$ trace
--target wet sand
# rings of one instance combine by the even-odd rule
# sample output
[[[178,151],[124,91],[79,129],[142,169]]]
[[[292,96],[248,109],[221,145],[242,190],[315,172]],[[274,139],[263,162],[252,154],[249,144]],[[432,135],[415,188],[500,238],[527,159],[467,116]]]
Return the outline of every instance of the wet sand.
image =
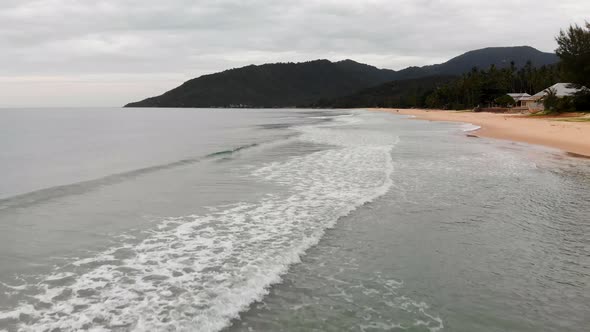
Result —
[[[458,122],[470,123],[482,127],[478,130],[470,134],[477,136],[517,141],[560,149],[575,155],[590,156],[590,121],[584,122],[574,122],[562,121],[572,117],[572,115],[558,116],[526,116],[518,114],[478,113],[463,111],[453,111],[410,109],[370,109],[376,111],[383,111],[406,115],[412,115],[421,120]]]

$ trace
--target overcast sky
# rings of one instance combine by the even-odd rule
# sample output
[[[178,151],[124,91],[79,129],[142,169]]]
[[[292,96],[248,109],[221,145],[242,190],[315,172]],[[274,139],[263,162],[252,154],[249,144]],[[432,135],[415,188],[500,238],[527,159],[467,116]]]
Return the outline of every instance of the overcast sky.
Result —
[[[423,65],[443,62],[466,51],[489,46],[529,45],[544,51],[553,51],[556,46],[553,36],[571,23],[583,23],[590,10],[590,0],[506,0],[484,1],[462,0],[248,0],[0,0],[0,106],[118,106],[166,91],[193,77],[234,67],[271,62],[302,61],[323,58],[332,60],[351,59],[384,68],[400,69],[410,65]]]

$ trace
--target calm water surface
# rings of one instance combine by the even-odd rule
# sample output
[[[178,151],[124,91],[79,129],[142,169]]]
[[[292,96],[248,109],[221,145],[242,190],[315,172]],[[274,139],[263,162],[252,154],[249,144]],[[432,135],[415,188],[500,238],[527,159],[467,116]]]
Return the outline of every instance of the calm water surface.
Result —
[[[514,143],[465,137],[467,125],[414,121],[396,115],[359,111],[140,109],[0,110],[0,331],[71,331],[75,330],[166,331],[588,331],[590,315],[590,160],[569,158],[557,151]]]

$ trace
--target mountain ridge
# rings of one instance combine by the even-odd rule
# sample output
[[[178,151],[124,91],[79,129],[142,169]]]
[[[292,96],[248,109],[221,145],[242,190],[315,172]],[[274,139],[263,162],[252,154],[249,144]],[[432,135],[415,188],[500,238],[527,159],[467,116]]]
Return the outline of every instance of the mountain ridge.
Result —
[[[411,66],[398,72],[400,73],[406,70],[419,71],[425,71],[424,76],[447,75],[458,75],[470,71],[472,68],[487,69],[492,63],[498,68],[510,67],[511,61],[514,61],[515,67],[519,68],[525,66],[527,61],[531,61],[534,66],[539,66],[548,65],[556,63],[559,59],[556,54],[543,52],[536,49],[530,46],[512,46],[510,47],[488,47],[480,49],[468,51],[445,62],[440,64],[428,65],[420,67]],[[404,77],[407,78],[418,78],[414,72],[414,77]],[[509,54],[513,54],[511,58]]]
[[[194,78],[159,96],[147,98],[141,101],[129,103],[124,107],[290,107],[316,104],[322,101],[352,94],[361,90],[389,82],[433,76],[450,76],[459,75],[476,67],[484,68],[493,64],[499,68],[509,66],[512,61],[516,67],[523,67],[529,59],[535,67],[556,63],[558,59],[555,54],[542,52],[529,46],[492,47],[469,51],[440,64],[417,67],[413,66],[397,71],[389,69],[382,69],[348,59],[334,62],[324,59],[295,63],[291,62],[244,66]]]

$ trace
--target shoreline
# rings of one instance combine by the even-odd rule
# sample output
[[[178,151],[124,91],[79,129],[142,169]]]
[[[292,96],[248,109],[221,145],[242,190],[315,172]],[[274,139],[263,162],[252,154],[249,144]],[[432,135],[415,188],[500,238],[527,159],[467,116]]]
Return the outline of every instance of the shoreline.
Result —
[[[482,137],[529,143],[559,149],[574,157],[590,157],[590,121],[580,122],[573,122],[563,121],[573,117],[568,115],[554,116],[525,116],[521,114],[512,114],[460,111],[413,109],[370,108],[366,110],[386,112],[403,115],[410,115],[419,120],[450,122],[459,122],[472,124],[481,128],[469,132],[468,136],[475,137]]]

